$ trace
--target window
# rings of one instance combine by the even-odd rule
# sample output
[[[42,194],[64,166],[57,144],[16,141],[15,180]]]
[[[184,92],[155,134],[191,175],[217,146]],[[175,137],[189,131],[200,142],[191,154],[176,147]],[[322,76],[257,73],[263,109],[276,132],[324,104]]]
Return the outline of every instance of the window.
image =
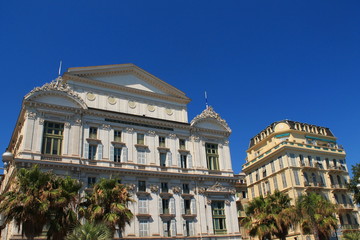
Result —
[[[93,186],[96,182],[96,177],[88,177],[88,188],[92,188]]]
[[[184,225],[185,229],[183,230],[185,230],[184,234],[186,235],[184,236],[192,236],[194,235],[193,222],[194,221],[186,220],[185,221]]]
[[[263,169],[263,177],[267,177],[266,166],[264,166]]]
[[[258,189],[259,195],[263,195],[262,192],[261,183],[258,184]]]
[[[144,145],[144,134],[138,133],[137,134],[137,144]]]
[[[292,153],[290,155],[291,165],[296,167],[295,155]]]
[[[97,128],[95,127],[90,127],[89,132],[89,138],[92,139],[97,139]]]
[[[61,153],[63,134],[64,124],[57,123],[45,121],[44,126],[43,139],[42,154],[59,155],[61,155]]]
[[[309,183],[309,181],[308,176],[306,172],[303,173],[305,185],[308,185]]]
[[[224,201],[213,201],[211,205],[212,207],[212,216],[213,222],[214,234],[226,234],[226,224],[225,219],[226,221],[224,205]]]
[[[97,149],[97,145],[89,145],[88,158],[88,159],[93,160],[95,160],[96,156]]]
[[[138,181],[138,191],[141,192],[146,192],[146,182],[144,181]]]
[[[313,166],[312,157],[310,156],[308,156],[309,167],[310,165],[312,167]]]
[[[161,185],[161,192],[167,193],[169,189],[168,188],[168,183],[166,182],[162,182]]]
[[[161,147],[165,147],[166,146],[165,143],[165,137],[159,136],[159,146]]]
[[[342,183],[341,179],[339,175],[337,175],[337,180],[339,185],[343,184]]]
[[[279,165],[280,169],[283,169],[284,165],[283,167],[283,163],[282,156],[280,156],[278,157]]]
[[[181,154],[180,156],[180,160],[181,168],[187,168],[187,155]]]
[[[121,148],[114,148],[114,162],[121,162]]]
[[[189,194],[190,192],[189,184],[183,184],[183,193],[185,194]]]
[[[277,178],[275,175],[273,179],[274,185],[275,190],[278,190],[278,185]]]
[[[160,153],[160,166],[165,167],[166,165],[166,155],[168,154],[161,152]]]
[[[331,185],[334,185],[334,180],[332,175],[330,175],[330,179]]]
[[[317,181],[316,174],[314,173],[312,173],[312,180],[315,185],[317,185]]]
[[[296,185],[300,185],[299,175],[298,174],[298,170],[293,170],[293,171],[295,182]]]
[[[271,192],[270,184],[269,181],[266,181],[264,187],[265,189],[264,190],[266,194],[270,194]]]
[[[144,149],[137,149],[137,160],[138,164],[146,164],[146,153]]]
[[[246,191],[242,191],[242,197],[243,199],[247,198],[247,196]]]
[[[185,199],[184,202],[185,214],[191,214],[191,200],[187,199]]]
[[[272,173],[276,172],[275,171],[275,166],[274,161],[271,161],[270,163],[271,165]]]
[[[164,237],[171,237],[171,221],[169,220],[170,221],[164,221],[163,223],[164,227],[163,231],[164,229]]]
[[[288,187],[287,186],[287,184],[285,172],[282,172],[281,176],[282,176],[283,189],[284,188]]]
[[[139,198],[138,201],[138,210],[139,214],[148,214],[148,203],[147,205],[148,201],[147,203],[148,200],[145,198]]]
[[[253,182],[252,173],[250,173],[249,178],[250,184],[254,183]]]
[[[259,175],[258,170],[257,168],[255,175],[255,180],[258,181],[259,179]]]
[[[218,150],[218,146],[219,145],[215,144],[206,143],[205,148],[206,146],[206,153],[207,165],[209,170],[219,170],[219,166],[218,157],[219,159]]]
[[[339,200],[337,194],[334,194],[334,198],[335,198],[337,204],[339,204]]]
[[[299,155],[301,166],[305,165],[304,164],[304,159],[303,155]]]
[[[146,220],[140,220],[139,223],[139,237],[145,237],[149,236],[149,222]]]
[[[179,145],[181,150],[185,150],[186,148],[185,143],[185,139],[179,139]]]
[[[346,197],[343,193],[342,195],[342,202],[345,206],[347,203]]]
[[[114,141],[117,142],[121,142],[121,134],[122,132],[118,130],[115,130],[114,133]]]
[[[251,189],[252,194],[252,198],[256,197],[255,196],[255,191],[253,186]]]
[[[169,199],[162,199],[162,208],[163,212],[161,213],[165,214],[169,214],[170,213],[169,208],[169,201],[170,203]]]

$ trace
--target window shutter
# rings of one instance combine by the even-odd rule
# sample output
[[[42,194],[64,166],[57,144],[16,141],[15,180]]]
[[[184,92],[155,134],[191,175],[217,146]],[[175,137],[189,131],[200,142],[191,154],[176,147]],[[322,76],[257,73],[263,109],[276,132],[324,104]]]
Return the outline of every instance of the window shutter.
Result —
[[[192,155],[190,154],[187,155],[188,163],[188,168],[193,168],[193,166]]]
[[[171,152],[167,152],[167,165],[168,167],[172,166],[172,153]]]
[[[176,236],[176,223],[175,219],[172,219],[171,222],[171,236]]]
[[[123,147],[122,150],[122,156],[123,154],[122,158],[122,162],[127,162],[128,160],[128,148],[127,147]]]
[[[145,214],[148,214],[149,213],[148,206],[148,201],[146,198],[144,201],[144,208]]]
[[[183,236],[187,236],[186,222],[186,220],[184,219],[182,220],[183,224]]]
[[[163,222],[163,233],[165,237],[169,236],[169,233],[167,231],[167,222]]]
[[[196,214],[196,202],[195,198],[192,198],[190,204],[191,204],[190,208],[191,206],[191,214]]]
[[[98,154],[98,160],[102,160],[103,156],[103,145],[102,144],[98,144],[98,150],[97,148]]]
[[[160,198],[159,196],[159,214],[163,214],[162,200],[161,196]]]
[[[189,224],[189,234],[190,236],[194,236],[195,235],[194,228],[194,224],[195,226],[194,221],[190,221]]]
[[[181,206],[181,214],[185,214],[185,206],[184,201],[186,200],[182,199],[181,200],[180,202]]]
[[[110,161],[114,161],[114,148],[111,144],[110,149]]]
[[[144,236],[149,236],[149,223],[147,220],[144,224]]]
[[[85,141],[84,148],[84,156],[82,156],[86,159],[90,158],[89,157],[89,144],[86,142]]]
[[[170,214],[175,214],[175,199],[174,198],[170,198]]]
[[[178,153],[177,155],[178,157],[178,166],[180,169],[181,165],[181,154]]]

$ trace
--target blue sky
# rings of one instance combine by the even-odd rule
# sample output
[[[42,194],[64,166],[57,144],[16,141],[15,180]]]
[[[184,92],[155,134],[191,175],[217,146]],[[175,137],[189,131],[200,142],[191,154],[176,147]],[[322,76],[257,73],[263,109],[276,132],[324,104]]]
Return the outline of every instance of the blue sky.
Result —
[[[133,63],[185,92],[192,100],[188,107],[190,120],[205,108],[204,91],[207,90],[209,103],[228,122],[233,131],[231,138],[231,151],[234,171],[239,172],[246,156],[249,139],[272,122],[284,119],[289,119],[329,127],[346,149],[348,165],[359,163],[360,153],[359,140],[360,98],[359,94],[360,58],[360,1],[287,1],[266,0],[240,1],[184,0],[144,1],[95,1],[85,0],[65,1],[0,1],[0,28],[0,70],[2,87],[1,96],[2,108],[0,149],[6,149],[20,109],[23,96],[33,88],[50,81],[57,76],[59,61],[63,60],[63,71],[71,67],[126,63]]]

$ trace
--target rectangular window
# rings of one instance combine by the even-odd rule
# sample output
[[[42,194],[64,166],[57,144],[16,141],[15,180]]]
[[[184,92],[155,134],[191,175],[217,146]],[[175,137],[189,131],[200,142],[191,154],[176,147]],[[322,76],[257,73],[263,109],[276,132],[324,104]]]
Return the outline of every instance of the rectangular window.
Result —
[[[288,187],[287,186],[287,184],[285,172],[282,172],[281,176],[282,176],[283,189],[284,188]]]
[[[97,130],[99,130],[95,127],[90,127],[89,132],[89,138],[92,139],[97,139]]]
[[[148,200],[145,198],[139,198],[138,201],[138,210],[139,214],[148,214]]]
[[[185,199],[184,202],[185,214],[189,214],[187,215],[191,214],[191,200],[189,199]]]
[[[121,150],[123,149],[119,148],[114,148],[114,160],[113,158],[114,162],[121,162]]]
[[[283,161],[282,156],[280,156],[278,157],[279,165],[280,170],[283,169],[284,165],[283,167]]]
[[[271,161],[270,163],[271,165],[272,173],[276,172],[275,171],[275,166],[274,161]]]
[[[137,160],[138,164],[146,164],[146,153],[144,149],[137,149]]]
[[[161,152],[160,153],[160,166],[165,167],[166,165],[166,155],[168,154]]]
[[[183,193],[185,194],[189,194],[190,192],[189,184],[183,184]]]
[[[209,170],[219,170],[219,164],[218,157],[219,159],[218,150],[218,146],[219,145],[215,144],[206,143],[205,147],[206,149],[206,153],[207,165]]]
[[[141,192],[146,192],[146,182],[144,181],[138,181],[138,191]]]
[[[93,186],[96,182],[96,177],[88,177],[88,188],[92,188]]]
[[[310,156],[308,156],[309,167],[310,165],[312,168],[313,164],[312,157]]]
[[[161,147],[165,147],[166,146],[165,143],[165,137],[159,136],[159,146]]]
[[[169,199],[162,199],[162,204],[163,214],[168,214],[170,213],[169,206],[169,201],[170,203]]]
[[[118,130],[115,130],[114,133],[114,141],[117,142],[121,142],[122,141],[121,136],[121,134],[122,132]]]
[[[304,159],[303,155],[299,155],[300,161],[301,166],[304,166]]]
[[[187,155],[181,154],[180,156],[180,160],[181,168],[187,168]]]
[[[169,220],[168,221],[164,221],[163,223],[164,227],[163,231],[164,229],[164,237],[171,237],[171,221]]]
[[[64,124],[57,123],[45,121],[44,123],[43,142],[42,150],[42,154],[58,155],[62,155],[61,154],[63,135]]]
[[[193,232],[192,225],[192,221],[186,220],[185,221],[185,236],[190,236],[194,235],[191,233]]]
[[[267,177],[266,166],[263,166],[263,170],[262,168],[263,172],[263,178]]]
[[[264,195],[262,194],[261,181],[258,185],[258,189],[259,195]]]
[[[255,179],[257,181],[259,181],[259,170],[258,169],[256,170]]]
[[[166,193],[167,193],[169,189],[168,188],[168,183],[166,182],[162,182],[161,185],[161,192]]]
[[[296,166],[296,161],[295,156],[292,152],[290,155],[291,166],[297,167]]]
[[[274,176],[273,180],[274,184],[275,191],[276,190],[278,190],[278,187],[277,176]]]
[[[181,150],[185,150],[186,148],[185,143],[185,139],[179,139],[179,145]]]
[[[254,183],[253,182],[252,174],[251,172],[249,176],[250,184]]]
[[[88,159],[93,160],[95,160],[96,159],[97,145],[89,145],[88,158]]]
[[[139,223],[139,237],[148,237],[149,235],[149,221],[147,220],[140,220]]]
[[[144,134],[138,133],[137,134],[137,144],[142,145],[144,145],[145,144],[144,139]]]
[[[265,190],[266,194],[270,194],[271,192],[270,184],[269,181],[266,181],[265,184]]]
[[[255,198],[255,191],[253,186],[251,189],[252,194],[252,198]]]
[[[299,174],[298,175],[298,170],[293,170],[293,171],[295,182],[296,185],[300,185]]]
[[[211,203],[212,209],[212,216],[213,222],[214,234],[225,234],[227,233],[226,228],[226,221],[224,205],[224,201],[214,201]]]

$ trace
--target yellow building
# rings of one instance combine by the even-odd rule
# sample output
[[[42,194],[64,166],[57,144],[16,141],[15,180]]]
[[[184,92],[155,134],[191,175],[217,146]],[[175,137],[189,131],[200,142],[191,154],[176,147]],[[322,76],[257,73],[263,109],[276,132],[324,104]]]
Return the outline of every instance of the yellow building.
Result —
[[[353,196],[347,190],[346,184],[349,180],[349,176],[345,158],[346,154],[342,146],[337,144],[337,139],[328,128],[287,120],[274,122],[251,139],[247,154],[246,162],[243,166],[243,171],[246,175],[249,197],[250,202],[253,198],[263,195],[274,192],[275,189],[288,193],[293,200],[293,205],[296,198],[305,193],[311,191],[319,193],[332,202],[340,205],[339,221],[340,225],[337,234],[341,236],[341,233],[350,229],[359,229],[359,223],[358,208],[352,203]],[[302,236],[299,230],[294,230],[290,234],[288,239],[313,239],[308,236]]]

